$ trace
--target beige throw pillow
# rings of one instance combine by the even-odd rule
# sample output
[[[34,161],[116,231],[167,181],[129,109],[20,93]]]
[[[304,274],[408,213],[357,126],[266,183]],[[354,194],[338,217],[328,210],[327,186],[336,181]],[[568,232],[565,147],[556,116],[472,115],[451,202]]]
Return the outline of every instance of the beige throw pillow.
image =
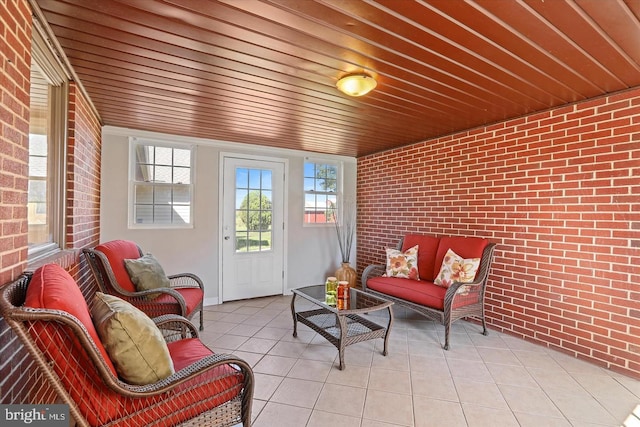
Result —
[[[91,311],[94,323],[101,340],[108,354],[120,377],[127,383],[138,385],[151,384],[163,379],[175,372],[168,348],[160,330],[148,316],[136,307],[118,297],[97,292],[94,299]]]
[[[170,282],[162,267],[157,260],[152,254],[149,253],[137,259],[124,259],[126,269],[137,290],[140,291],[150,290],[165,287],[170,287]],[[148,298],[155,298],[160,294],[152,294]]]
[[[449,248],[443,260],[440,271],[434,282],[437,285],[447,288],[451,286],[455,282],[469,283],[474,281],[481,259],[482,258],[476,258],[464,259]]]
[[[419,246],[415,245],[404,252],[395,249],[387,248],[386,251],[386,274],[388,277],[405,278],[416,280],[420,280],[418,269],[418,252]]]

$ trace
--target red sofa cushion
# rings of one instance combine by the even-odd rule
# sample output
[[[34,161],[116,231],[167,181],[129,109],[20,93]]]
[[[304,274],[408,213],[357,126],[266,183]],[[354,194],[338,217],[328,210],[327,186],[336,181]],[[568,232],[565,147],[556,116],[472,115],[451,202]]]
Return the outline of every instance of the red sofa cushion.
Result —
[[[108,260],[117,282],[125,290],[131,292],[136,292],[135,286],[131,280],[128,272],[126,269],[124,261],[126,259],[138,259],[140,256],[140,251],[138,247],[134,242],[126,240],[114,240],[96,246],[95,250],[104,254]]]
[[[178,292],[184,298],[187,308],[186,316],[191,316],[195,308],[199,306],[203,299],[203,291],[199,288],[177,288],[173,290]],[[176,304],[176,300],[173,296],[166,294],[162,294],[153,300],[153,304],[161,303]],[[181,313],[176,312],[177,315]]]
[[[411,302],[441,310],[444,310],[444,299],[447,289],[426,281],[418,281],[409,279],[385,277],[373,277],[367,280],[367,288]]]
[[[448,250],[452,249],[456,254],[465,259],[472,258],[482,258],[483,252],[489,243],[487,239],[475,237],[447,236],[445,237],[441,237],[434,263],[435,268],[434,277],[439,273],[444,258]]]
[[[425,235],[419,235],[411,234],[405,236],[403,243],[402,250],[403,252],[412,247],[418,244],[418,272],[421,280],[431,281],[432,282],[439,271],[440,264],[435,264],[436,255],[440,239],[436,237]]]

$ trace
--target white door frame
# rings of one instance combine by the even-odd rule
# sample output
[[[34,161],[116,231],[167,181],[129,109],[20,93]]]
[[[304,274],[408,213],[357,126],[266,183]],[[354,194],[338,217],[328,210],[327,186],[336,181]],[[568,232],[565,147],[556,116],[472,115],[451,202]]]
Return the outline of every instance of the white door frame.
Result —
[[[224,195],[224,169],[225,159],[232,158],[280,163],[284,164],[283,203],[283,217],[284,227],[282,231],[283,241],[282,249],[283,253],[283,267],[284,271],[281,294],[285,294],[286,283],[288,283],[287,276],[288,267],[287,269],[288,237],[288,188],[287,183],[289,164],[288,159],[241,153],[225,152],[220,152],[219,163],[219,189],[218,193],[219,205],[218,244],[218,304],[223,304],[223,245],[224,231],[223,227],[224,213],[223,199]]]

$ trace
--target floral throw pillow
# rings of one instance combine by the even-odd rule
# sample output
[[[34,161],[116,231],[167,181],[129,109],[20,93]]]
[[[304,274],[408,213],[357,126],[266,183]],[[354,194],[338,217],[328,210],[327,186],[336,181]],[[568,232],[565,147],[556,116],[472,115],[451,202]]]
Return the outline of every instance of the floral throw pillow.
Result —
[[[418,245],[414,246],[415,247],[410,248],[404,252],[394,249],[386,249],[387,260],[386,267],[386,275],[389,277],[404,278],[419,280],[417,261],[418,257]]]
[[[468,283],[473,282],[480,263],[481,258],[464,259],[455,253],[453,250],[449,249],[444,257],[441,268],[434,282],[437,285],[447,288],[451,286],[453,282],[457,282]]]

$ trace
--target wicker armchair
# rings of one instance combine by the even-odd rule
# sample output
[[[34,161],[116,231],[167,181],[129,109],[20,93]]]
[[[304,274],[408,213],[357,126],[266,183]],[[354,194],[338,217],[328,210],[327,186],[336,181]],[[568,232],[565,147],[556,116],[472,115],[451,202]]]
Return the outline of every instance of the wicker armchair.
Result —
[[[89,331],[92,327],[86,304],[81,304],[75,316],[63,310],[24,307],[31,276],[24,275],[0,290],[0,309],[5,320],[22,342],[57,393],[62,402],[69,405],[71,414],[79,426],[167,426],[182,425],[205,426],[233,426],[240,424],[249,427],[254,383],[253,373],[247,362],[228,354],[215,354],[198,340],[198,331],[192,323],[178,315],[167,315],[154,319],[169,346],[178,346],[174,360],[176,372],[164,379],[148,385],[130,385],[114,374],[110,360],[105,360],[102,344]]]
[[[137,291],[129,276],[124,264],[124,259],[136,259],[144,255],[137,243],[126,240],[113,240],[99,245],[94,248],[85,248],[83,252],[97,282],[103,293],[115,295],[129,302],[153,318],[165,314],[177,314],[191,320],[196,313],[200,312],[200,331],[204,329],[203,309],[204,287],[202,280],[193,273],[184,273],[169,275],[170,287],[143,291]],[[150,295],[162,294],[152,299]]]

